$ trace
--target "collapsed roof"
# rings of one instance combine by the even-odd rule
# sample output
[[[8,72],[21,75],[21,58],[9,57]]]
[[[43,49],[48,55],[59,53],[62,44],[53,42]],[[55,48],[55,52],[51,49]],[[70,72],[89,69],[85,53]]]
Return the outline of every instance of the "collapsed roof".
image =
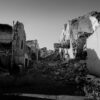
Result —
[[[99,26],[100,18],[100,13],[95,11],[93,11],[83,16],[81,16],[77,18],[70,20],[71,22],[71,26],[73,26],[77,28],[78,30],[78,32],[87,32],[87,33],[91,32],[91,34],[94,30],[95,32],[96,27]],[[78,29],[78,27],[79,27],[79,28]]]
[[[100,13],[95,11],[93,11],[83,16],[77,17],[79,18],[75,18],[71,20],[70,20],[65,24],[64,25],[64,29],[63,29],[61,34],[60,37],[60,42],[67,42],[65,41],[69,39],[67,38],[70,38],[70,36],[76,40],[82,35],[87,35],[87,37],[91,35],[93,32],[94,34],[94,32],[100,24],[99,25],[100,19]]]

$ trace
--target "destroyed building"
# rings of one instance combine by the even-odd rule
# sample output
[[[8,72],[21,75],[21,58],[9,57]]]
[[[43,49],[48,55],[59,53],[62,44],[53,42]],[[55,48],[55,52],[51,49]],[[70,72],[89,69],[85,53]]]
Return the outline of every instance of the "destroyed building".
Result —
[[[6,64],[8,65],[12,64],[10,63],[11,61],[11,58],[10,60],[9,62],[9,57],[10,59],[11,57],[10,56],[11,52],[12,54],[12,48],[11,50],[12,46],[12,27],[10,25],[4,24],[0,24],[0,65],[4,67],[6,67]],[[10,55],[8,57],[5,56]],[[2,58],[3,58],[3,59],[2,60]],[[5,63],[5,62],[6,62],[7,63]]]
[[[39,51],[39,44],[37,40],[27,40],[26,43],[26,49],[27,47],[26,52],[28,51],[29,57],[31,60],[38,60],[39,53],[38,55]]]
[[[22,23],[18,22],[14,25],[14,30],[13,34],[14,32],[13,43],[13,51],[14,49],[13,54],[13,58],[16,60],[14,62],[18,65],[19,64],[23,64],[21,65],[25,66],[25,52],[26,40],[26,36],[24,28],[24,25]]]
[[[25,31],[24,29],[24,25],[21,23],[17,21],[13,26],[11,26],[7,24],[0,24],[0,63],[1,67],[10,67],[6,69],[11,69],[11,65],[13,67],[15,67],[15,65],[20,65],[25,66],[25,47],[26,43],[25,45],[26,37]]]
[[[70,20],[65,24],[64,23],[64,28],[60,36],[60,42],[61,46],[63,44],[70,44],[70,48],[63,48],[62,46],[62,48],[64,51],[64,55],[66,55],[68,52],[70,59],[86,60],[87,66],[91,74],[94,74],[100,76],[100,67],[99,69],[100,63],[100,51],[99,53],[100,45],[100,38],[99,40],[100,36],[99,34],[100,32],[100,13],[95,11],[94,11],[92,12],[91,12],[87,14],[74,19]],[[61,53],[61,48],[60,51]],[[63,56],[65,57],[67,56]]]
[[[45,47],[44,47],[40,49],[40,58],[44,58],[48,57],[54,53],[54,51],[53,50],[49,50]]]
[[[30,47],[26,44],[25,55],[25,59],[26,57],[25,62],[25,66],[28,67],[32,60],[31,55],[32,57],[32,51]]]

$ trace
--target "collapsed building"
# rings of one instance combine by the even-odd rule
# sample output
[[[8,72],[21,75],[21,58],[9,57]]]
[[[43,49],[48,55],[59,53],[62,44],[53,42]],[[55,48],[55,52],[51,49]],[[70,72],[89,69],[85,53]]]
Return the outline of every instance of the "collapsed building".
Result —
[[[65,24],[64,25],[64,30],[63,28],[61,35],[60,34],[59,44],[58,42],[55,46],[55,48],[60,48],[59,50],[61,54],[62,52],[63,58],[67,59],[69,56],[69,60],[70,59],[85,60],[87,64],[88,70],[89,68],[90,73],[95,75],[100,76],[100,67],[99,69],[100,63],[100,51],[99,53],[100,45],[100,38],[99,40],[100,36],[99,34],[100,30],[100,13],[95,11],[91,12],[87,14],[74,19],[70,20]]]
[[[47,59],[52,60],[52,57],[51,57],[54,53],[54,51],[49,49],[49,50],[45,47],[41,48],[40,47],[39,54],[40,59],[46,59],[49,58]]]
[[[100,12],[92,11],[94,12],[87,13],[87,14],[74,19],[70,20],[65,24],[64,23],[64,28],[60,36],[59,43],[55,43],[54,46],[55,50],[59,51],[61,57],[60,58],[65,60],[68,63],[73,60],[75,62],[79,61],[78,62],[78,65],[81,62],[83,62],[83,64],[86,64],[87,75],[86,72],[84,77],[83,73],[81,77],[83,80],[83,90],[87,97],[88,96],[93,96],[95,98],[100,97]],[[82,67],[80,66],[79,66],[80,68]],[[75,67],[74,64],[73,66]],[[83,75],[83,79],[82,77]],[[78,75],[79,77],[79,74]]]

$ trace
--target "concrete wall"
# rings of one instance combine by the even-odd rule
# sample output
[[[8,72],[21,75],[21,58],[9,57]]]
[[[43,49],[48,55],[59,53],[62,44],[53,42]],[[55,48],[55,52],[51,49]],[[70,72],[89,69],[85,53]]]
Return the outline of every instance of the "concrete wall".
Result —
[[[87,58],[87,66],[90,72],[93,74],[100,76],[100,25],[95,32],[87,39],[87,55],[88,53]]]

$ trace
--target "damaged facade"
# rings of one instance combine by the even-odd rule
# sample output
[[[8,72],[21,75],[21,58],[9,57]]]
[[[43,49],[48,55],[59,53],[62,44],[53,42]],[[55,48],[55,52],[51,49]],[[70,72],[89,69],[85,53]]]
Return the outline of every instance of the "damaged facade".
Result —
[[[14,30],[13,35],[14,33],[13,40],[13,48],[12,46],[13,52],[12,51],[13,55],[14,63],[18,65],[20,64],[24,66],[25,66],[25,54],[26,40],[26,36],[24,28],[24,25],[22,23],[18,22],[14,25],[14,29],[13,32]]]
[[[45,47],[41,48],[39,52],[40,52],[40,56],[39,54],[40,58],[46,58],[52,55],[54,52],[53,50],[49,50]]]
[[[20,67],[24,69],[24,68],[29,66],[32,62],[33,61],[34,63],[34,60],[38,60],[39,53],[38,55],[39,49],[39,45],[37,40],[30,40],[26,41],[26,34],[24,29],[24,25],[21,23],[17,21],[16,23],[13,23],[13,26],[6,24],[0,24],[0,63],[1,67],[8,69],[13,72],[13,69],[16,68],[20,68]]]
[[[26,35],[24,29],[24,25],[22,23],[18,22],[15,22],[17,23],[12,26],[5,24],[0,24],[0,63],[1,67],[10,67],[7,69],[11,69],[11,67],[13,67],[17,65],[25,66],[25,45],[26,45],[25,43],[26,39]]]
[[[26,54],[28,58],[28,62],[27,60],[28,64],[29,62],[30,61],[38,60],[38,57],[39,53],[38,55],[39,49],[39,45],[37,40],[30,40],[26,41]]]
[[[86,60],[87,64],[87,66],[91,74],[95,74],[99,76],[100,76],[100,67],[99,69],[100,63],[100,51],[99,53],[100,45],[100,39],[99,41],[100,35],[99,36],[100,30],[100,22],[99,24],[100,18],[100,13],[93,11],[95,12],[91,12],[83,16],[81,16],[72,20],[69,20],[64,26],[64,28],[61,34],[60,39],[60,44],[69,44],[70,46],[70,48],[61,48],[60,51],[61,53],[61,50],[64,50],[64,57],[67,57],[65,56],[68,52],[70,59]]]
[[[100,98],[100,78],[97,77],[100,77],[100,13],[95,11],[94,11],[87,14],[74,19],[70,20],[65,24],[64,23],[64,28],[60,36],[59,43],[55,43],[54,46],[55,50],[58,50],[61,56],[60,58],[66,60],[67,58],[67,62],[69,65],[69,62],[73,60],[76,66],[76,62],[78,61],[78,65],[80,62],[84,62],[83,63],[82,65],[86,64],[86,67],[87,73],[84,74],[86,75],[82,78],[83,74],[81,74],[82,76],[78,77],[84,79],[83,80],[83,90],[86,95],[87,96],[92,97],[96,99],[96,98]],[[80,66],[79,66],[80,68],[82,67]],[[73,66],[75,67],[74,64]],[[70,73],[69,71],[68,74]],[[78,78],[77,76],[76,79]],[[79,76],[79,74],[77,75]],[[66,56],[67,55],[69,56]]]
[[[0,65],[4,67],[6,67],[6,66],[11,64],[10,61],[11,63],[11,59],[12,55],[11,57],[12,51],[12,27],[10,25],[4,24],[0,24]],[[6,56],[7,56],[7,57],[6,58]],[[2,60],[2,58],[3,58],[3,59]],[[6,63],[5,64],[5,62],[6,62]]]

